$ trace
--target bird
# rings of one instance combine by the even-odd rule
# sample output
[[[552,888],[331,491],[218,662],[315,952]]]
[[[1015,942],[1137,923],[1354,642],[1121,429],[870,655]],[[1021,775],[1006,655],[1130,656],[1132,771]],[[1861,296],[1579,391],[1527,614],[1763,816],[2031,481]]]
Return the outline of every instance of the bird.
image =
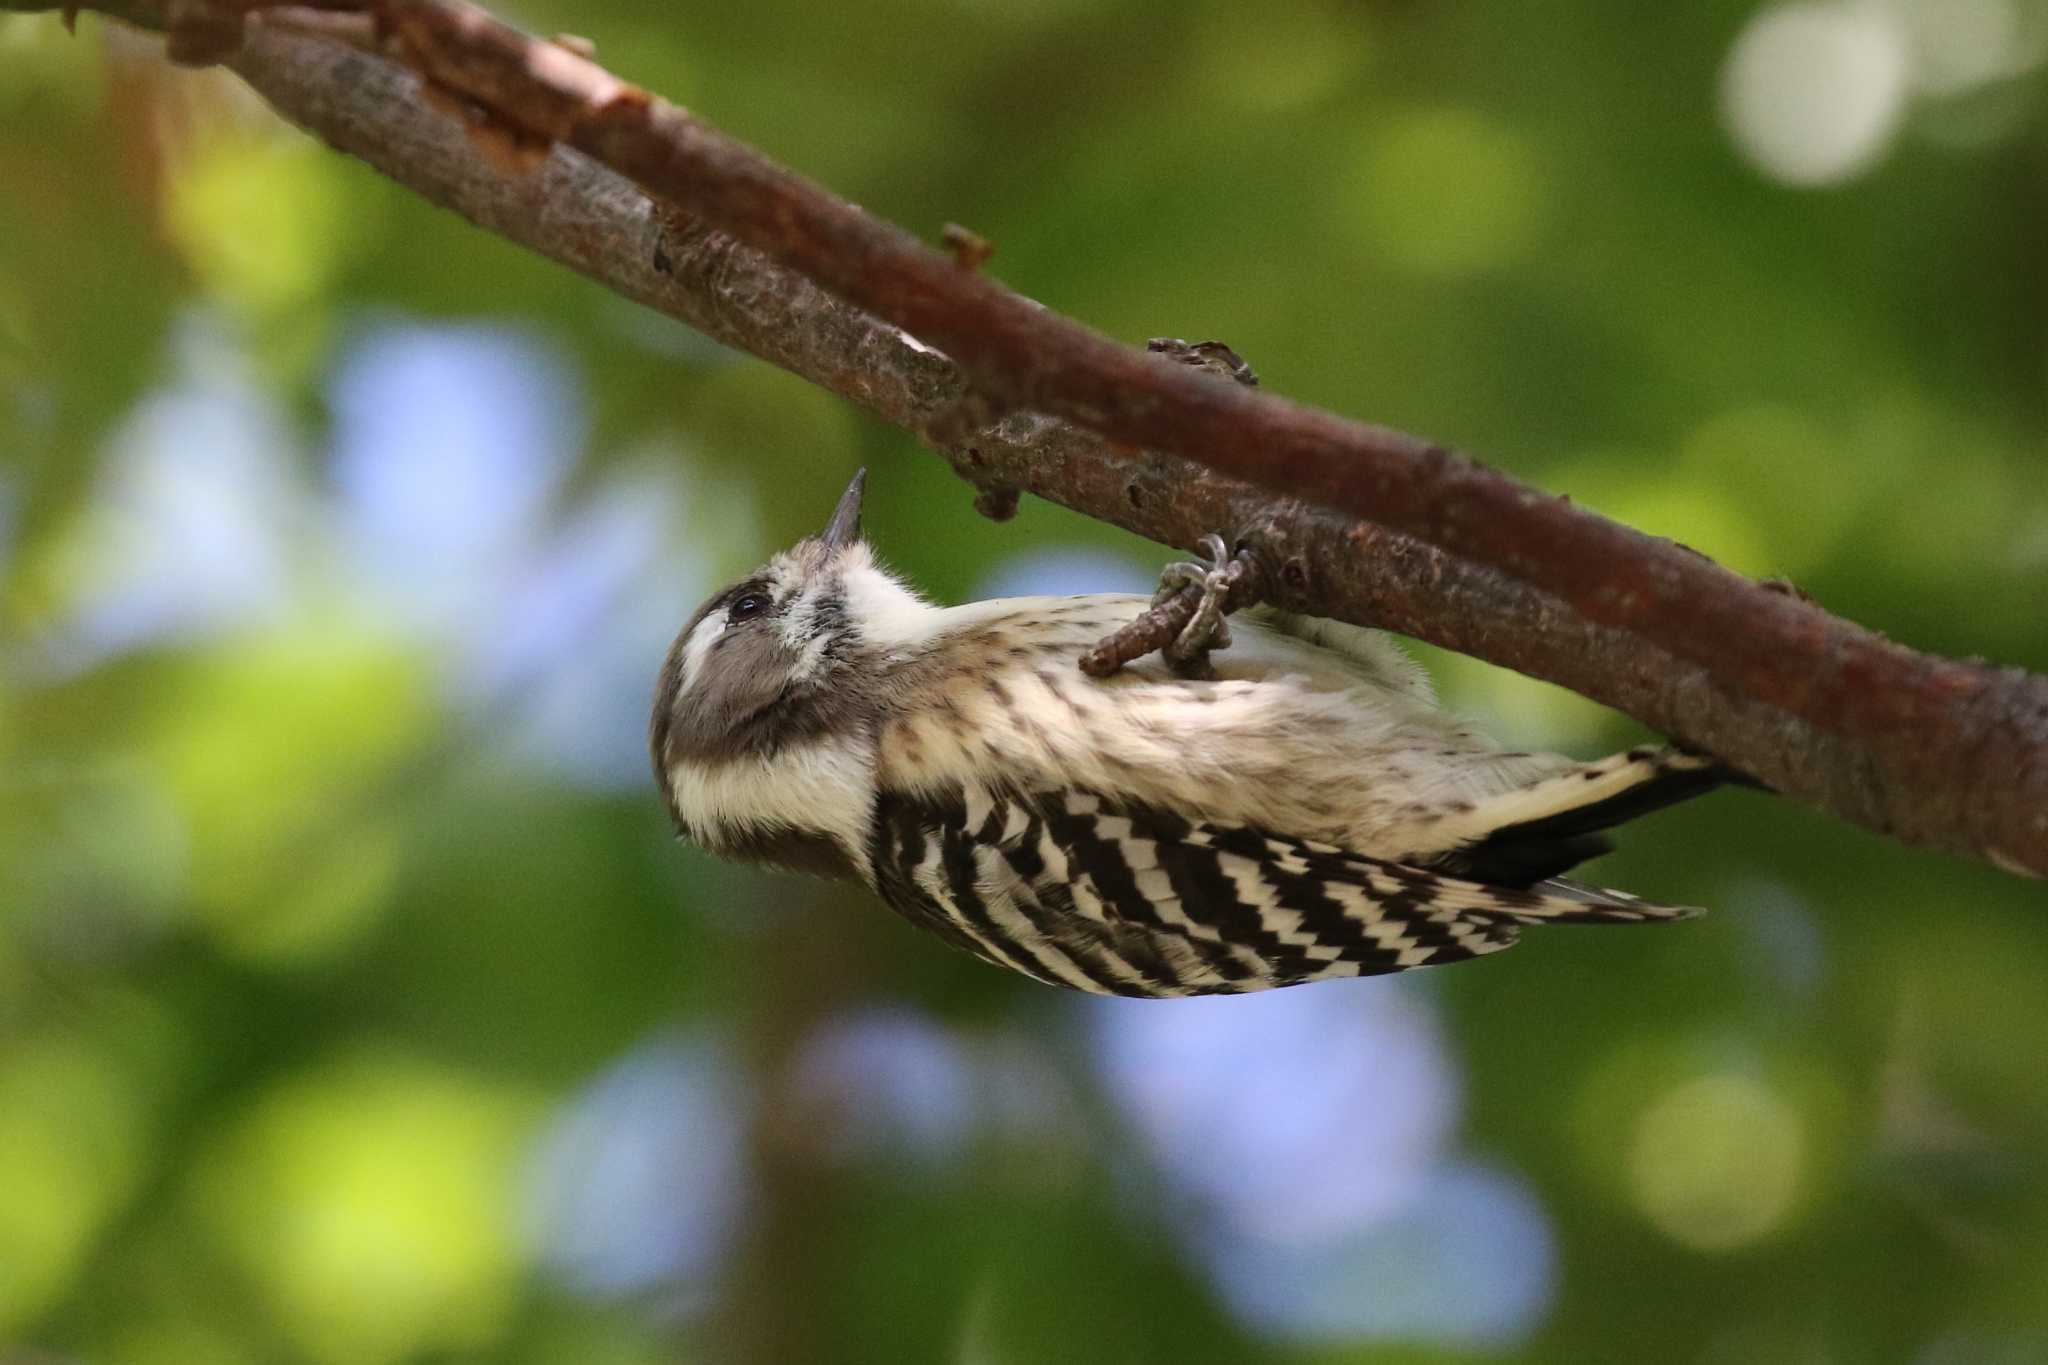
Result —
[[[1424,670],[1387,633],[1263,606],[1234,615],[1233,641],[1192,678],[1158,655],[1097,679],[1076,666],[1092,645],[1148,608],[1150,598],[1118,593],[933,604],[884,566],[860,528],[865,470],[849,484],[825,527],[709,597],[684,624],[660,668],[648,736],[655,776],[678,836],[726,858],[861,883],[905,919],[987,962],[1054,986],[1139,999],[1237,993],[1463,961],[1503,950],[1530,924],[1672,922],[1701,912],[1569,880],[1562,873],[1611,847],[1602,830],[1740,777],[1711,757],[1675,747],[1638,747],[1594,761],[1507,749],[1438,704]]]

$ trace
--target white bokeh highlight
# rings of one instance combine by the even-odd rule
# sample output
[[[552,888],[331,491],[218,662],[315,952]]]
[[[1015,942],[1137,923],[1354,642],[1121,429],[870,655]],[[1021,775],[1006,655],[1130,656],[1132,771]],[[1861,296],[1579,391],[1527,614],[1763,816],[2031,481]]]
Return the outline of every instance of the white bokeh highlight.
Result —
[[[1874,165],[1888,151],[1905,114],[1913,70],[1910,32],[1896,10],[1873,3],[1794,3],[1759,10],[1737,38],[1724,65],[1721,82],[1721,110],[1724,123],[1741,155],[1768,178],[1791,186],[1816,187],[1842,183]]]
[[[2037,5],[2029,19],[2014,0],[1887,0],[1904,24],[1912,47],[1914,88],[1937,98],[1961,95],[1988,84],[2018,76],[2040,63],[2048,30]]]

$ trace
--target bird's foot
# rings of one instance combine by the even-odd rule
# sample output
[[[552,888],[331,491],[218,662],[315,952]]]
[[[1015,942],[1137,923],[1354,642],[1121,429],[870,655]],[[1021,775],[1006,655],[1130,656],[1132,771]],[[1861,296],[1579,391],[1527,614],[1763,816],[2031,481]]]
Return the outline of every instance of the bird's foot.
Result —
[[[1151,606],[1139,617],[1097,643],[1079,660],[1082,670],[1095,677],[1107,677],[1126,664],[1158,649],[1178,675],[1193,678],[1214,677],[1208,654],[1231,643],[1225,615],[1263,600],[1265,569],[1243,536],[1234,550],[1220,535],[1205,535],[1197,545],[1201,562],[1185,561],[1166,566]],[[1151,339],[1147,350],[1239,385],[1257,386],[1257,375],[1238,353],[1220,341],[1191,342],[1165,337]]]
[[[1230,644],[1226,614],[1257,604],[1263,597],[1264,568],[1253,547],[1241,542],[1234,550],[1220,535],[1204,535],[1198,546],[1199,561],[1182,561],[1165,566],[1151,605],[1134,620],[1099,642],[1080,660],[1083,670],[1096,677],[1108,676],[1123,665],[1157,649],[1177,674],[1190,678],[1213,678],[1209,654]]]
[[[1188,677],[1213,677],[1208,657],[1213,650],[1227,648],[1231,640],[1225,613],[1249,604],[1239,587],[1257,577],[1257,568],[1248,551],[1241,546],[1235,553],[1220,536],[1209,534],[1198,543],[1201,560],[1172,563],[1162,571],[1160,586],[1153,599],[1155,609],[1194,593],[1193,611],[1160,650],[1175,672]]]

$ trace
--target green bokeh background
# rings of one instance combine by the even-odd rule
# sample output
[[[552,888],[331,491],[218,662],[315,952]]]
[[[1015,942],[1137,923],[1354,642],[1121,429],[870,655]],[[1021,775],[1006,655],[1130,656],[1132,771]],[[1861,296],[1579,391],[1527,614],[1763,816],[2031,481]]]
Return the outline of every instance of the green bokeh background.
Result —
[[[325,536],[339,492],[327,454],[336,370],[369,328],[497,328],[550,356],[583,416],[542,524],[567,525],[610,477],[657,464],[680,492],[669,543],[636,584],[680,622],[701,590],[813,526],[854,466],[873,469],[869,530],[912,581],[956,599],[1026,551],[1086,550],[1143,575],[1160,551],[1041,504],[994,528],[938,461],[824,394],[695,339],[426,205],[271,120],[225,77],[165,69],[144,39],[0,16],[0,1362],[1111,1361],[2048,1361],[2048,892],[1981,866],[1906,849],[1759,795],[1725,795],[1649,821],[1598,875],[1719,913],[1671,932],[1538,934],[1515,953],[1428,978],[1312,988],[1395,995],[1438,1019],[1463,1097],[1453,1145],[1522,1181],[1549,1228],[1548,1288],[1511,1332],[1301,1330],[1248,1315],[1205,1269],[1186,1202],[1090,1059],[1088,1007],[951,954],[854,892],[722,867],[672,843],[650,785],[580,781],[523,742],[528,711],[456,685],[450,650],[361,592]],[[1831,608],[1917,646],[2048,669],[2048,13],[2034,0],[1887,0],[1800,10],[1896,40],[1855,70],[1892,100],[1865,158],[1820,187],[1789,184],[1732,131],[1723,73],[1771,13],[1752,4],[1276,3],[930,0],[677,6],[598,0],[503,11],[531,29],[585,33],[608,62],[878,213],[925,232],[958,220],[998,243],[994,274],[1117,337],[1225,337],[1282,393],[1458,444],[1535,483],[1753,573],[1789,576]],[[662,1037],[712,1038],[730,1060],[743,1204],[688,1281],[596,1294],[553,1272],[530,1175],[561,1115],[620,1059]],[[276,418],[275,471],[305,518],[274,610],[68,652],[139,534],[115,469],[140,413],[224,369]],[[845,1145],[871,1095],[819,1099],[799,1060],[823,1023],[880,1001],[1035,1080],[1003,1122],[984,1104],[941,1160],[892,1139]],[[1592,754],[1635,738],[1631,724],[1558,690],[1426,650],[1449,699],[1511,740]],[[1989,31],[1975,77],[1935,80],[1936,56]],[[499,623],[522,620],[524,578],[484,589]],[[1360,1301],[1414,1292],[1393,1273],[1350,1286]],[[1843,106],[1820,61],[1793,71]]]

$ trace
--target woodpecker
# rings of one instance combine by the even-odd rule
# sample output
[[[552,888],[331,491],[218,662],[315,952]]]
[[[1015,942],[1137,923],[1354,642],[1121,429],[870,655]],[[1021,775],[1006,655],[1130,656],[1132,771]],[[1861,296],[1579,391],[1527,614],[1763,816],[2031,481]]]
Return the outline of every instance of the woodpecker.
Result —
[[[859,527],[865,471],[845,490],[827,527],[706,600],[681,630],[659,673],[649,737],[655,773],[678,834],[722,856],[863,883],[903,917],[984,960],[1056,986],[1137,998],[1233,993],[1459,961],[1509,948],[1524,924],[1671,921],[1700,913],[1562,879],[1561,872],[1611,847],[1599,831],[1734,777],[1713,759],[1668,748],[1638,748],[1593,762],[1505,749],[1437,705],[1424,671],[1384,633],[1261,607],[1235,617],[1235,642],[1191,679],[1157,655],[1098,680],[1076,667],[1081,654],[1149,605],[1129,594],[999,599],[946,608],[928,602],[880,565]]]

